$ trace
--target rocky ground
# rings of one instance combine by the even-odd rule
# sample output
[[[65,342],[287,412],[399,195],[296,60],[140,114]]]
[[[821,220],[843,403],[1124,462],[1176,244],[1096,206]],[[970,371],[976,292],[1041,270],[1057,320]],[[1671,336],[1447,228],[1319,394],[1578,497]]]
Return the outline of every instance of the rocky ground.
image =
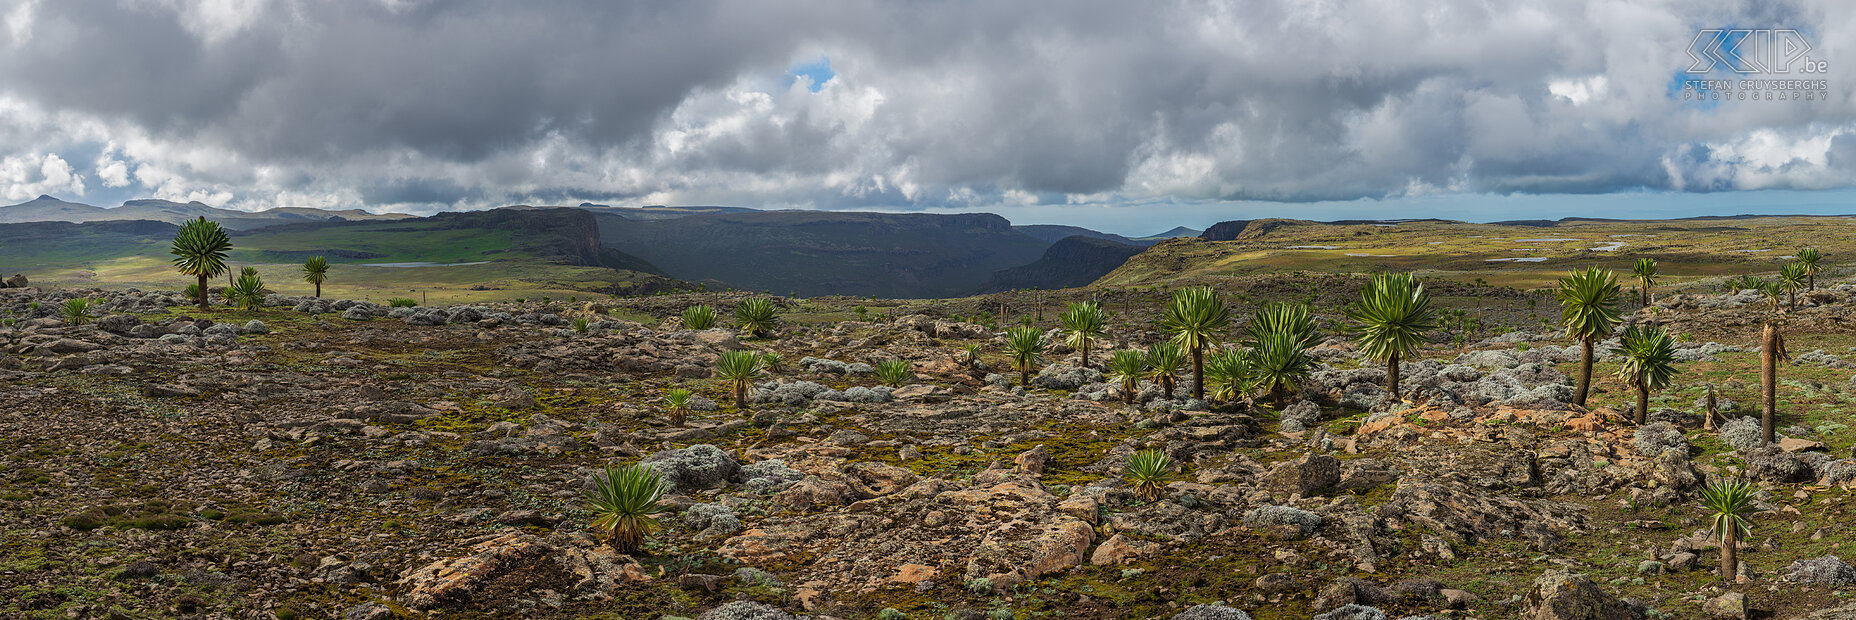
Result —
[[[691,303],[732,304],[733,294],[438,308],[388,308],[358,302],[271,297],[263,311],[195,310],[173,292],[0,290],[0,313],[20,320],[0,330],[0,506],[0,617],[483,618],[1324,618],[1855,618],[1856,571],[1841,560],[1856,530],[1852,365],[1851,285],[1807,295],[1787,321],[1795,363],[1782,367],[1782,446],[1757,447],[1755,352],[1747,349],[1764,307],[1746,293],[1674,295],[1637,314],[1686,332],[1679,384],[1656,397],[1647,426],[1626,423],[1631,393],[1607,375],[1587,411],[1567,404],[1578,348],[1543,331],[1526,295],[1489,289],[1503,317],[1466,342],[1441,331],[1433,348],[1402,369],[1410,403],[1386,397],[1383,371],[1334,338],[1315,351],[1324,364],[1286,408],[1203,402],[1144,386],[1130,405],[1074,352],[1056,345],[1029,388],[1014,385],[995,327],[959,320],[997,301],[938,307],[839,299],[827,320],[813,301],[782,300],[792,319],[771,339],[748,339],[730,330],[683,331],[671,317]],[[618,555],[589,536],[583,495],[594,467],[644,461],[674,482],[673,510],[639,556]],[[1736,577],[1725,584],[1695,491],[1708,479],[1744,475],[1760,482],[1762,507]],[[778,351],[784,360],[740,410],[710,368],[722,350]],[[1157,292],[1108,296],[1119,321],[1097,353],[1151,342]],[[1157,502],[1140,502],[1118,476],[1127,455],[1161,448],[1181,464]],[[669,425],[660,396],[677,385],[702,395],[686,427]],[[896,357],[912,362],[918,380],[896,388],[877,385],[872,366]],[[71,296],[101,300],[96,322],[67,326],[56,311]],[[1712,388],[1728,420],[1706,429],[1700,400]],[[868,322],[841,319],[864,302],[885,316]],[[981,344],[981,362],[966,364],[962,347]],[[1232,294],[1271,298],[1267,285]],[[1036,313],[1021,297],[1009,312]]]

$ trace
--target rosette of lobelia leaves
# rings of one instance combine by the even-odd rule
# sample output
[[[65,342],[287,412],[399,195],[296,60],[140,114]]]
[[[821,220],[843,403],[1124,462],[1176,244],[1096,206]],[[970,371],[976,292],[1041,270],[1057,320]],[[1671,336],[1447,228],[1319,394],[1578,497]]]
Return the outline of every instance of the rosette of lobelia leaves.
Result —
[[[87,324],[91,322],[94,317],[95,302],[89,298],[70,298],[62,306],[63,319],[66,324],[74,326]]]
[[[223,293],[226,300],[235,306],[250,311],[256,311],[262,307],[265,293],[264,284],[256,269],[251,267],[246,267]]]
[[[1794,260],[1804,268],[1807,282],[1806,291],[1815,291],[1815,277],[1822,269],[1822,256],[1819,250],[1813,247],[1806,247],[1797,251]]]
[[[1257,368],[1252,364],[1251,350],[1239,349],[1232,349],[1214,353],[1206,360],[1206,376],[1211,388],[1210,396],[1214,399],[1229,402],[1233,402],[1250,397],[1257,389]]]
[[[1637,398],[1634,417],[1637,424],[1646,424],[1649,397],[1652,392],[1667,387],[1679,371],[1676,367],[1676,341],[1667,331],[1660,327],[1632,326],[1621,335],[1619,355],[1623,358],[1616,375],[1631,385],[1636,391]]]
[[[1105,315],[1100,305],[1094,301],[1070,303],[1060,318],[1060,322],[1066,334],[1066,344],[1080,351],[1082,368],[1090,368],[1090,353],[1093,342],[1104,335]]]
[[[1173,399],[1178,375],[1186,366],[1185,356],[1178,345],[1170,342],[1152,344],[1146,351],[1145,360],[1148,371],[1147,378],[1155,383],[1160,388],[1167,399]]]
[[[1701,489],[1700,503],[1707,512],[1713,534],[1719,538],[1721,554],[1721,573],[1724,581],[1734,582],[1738,573],[1737,545],[1740,541],[1750,534],[1750,517],[1760,510],[1755,496],[1756,490],[1751,483],[1743,479],[1718,480]]]
[[[735,350],[722,353],[716,363],[716,372],[719,377],[729,382],[734,395],[735,403],[738,409],[746,409],[748,391],[754,380],[758,379],[764,372],[764,363],[759,353],[748,350]]]
[[[1780,268],[1776,285],[1787,297],[1788,311],[1797,311],[1797,293],[1806,289],[1808,277],[1805,265],[1797,261],[1787,263]]]
[[[683,327],[693,330],[705,330],[714,328],[718,320],[718,315],[712,307],[705,305],[697,305],[685,309],[681,314],[680,319]]]
[[[1361,292],[1361,299],[1345,309],[1357,345],[1367,357],[1385,363],[1387,368],[1387,389],[1393,399],[1401,398],[1399,390],[1400,362],[1416,354],[1425,340],[1424,333],[1437,328],[1437,320],[1430,296],[1412,274],[1407,273],[1374,275]]]
[[[225,259],[232,246],[229,236],[218,223],[201,217],[182,224],[171,244],[170,253],[174,255],[172,263],[181,274],[197,277],[197,303],[201,311],[209,310],[207,281],[228,271]]]
[[[892,358],[878,363],[874,368],[876,377],[882,384],[892,387],[899,387],[906,384],[915,378],[911,364],[905,360]]]
[[[682,427],[686,422],[694,392],[684,388],[672,388],[666,393],[665,398],[668,410],[668,415],[671,425],[675,427]]]
[[[1656,283],[1659,275],[1657,262],[1653,258],[1644,257],[1637,260],[1633,265],[1632,274],[1637,280],[1640,287],[1640,305],[1647,306],[1653,301],[1652,288]]]
[[[1210,286],[1194,286],[1176,291],[1163,314],[1161,324],[1162,330],[1171,335],[1173,341],[1190,354],[1194,376],[1193,394],[1195,399],[1204,400],[1204,352],[1219,342],[1219,334],[1230,326],[1231,312]]]
[[[1021,386],[1028,387],[1032,369],[1042,362],[1042,353],[1044,346],[1043,332],[1034,326],[1023,325],[1007,329],[1007,349],[1014,365],[1021,373]]]
[[[1249,356],[1256,390],[1267,392],[1273,405],[1280,411],[1286,404],[1287,396],[1299,389],[1301,381],[1307,378],[1314,368],[1314,360],[1307,352],[1306,341],[1294,333],[1286,332],[1265,333],[1254,344]]]
[[[1143,501],[1150,502],[1157,501],[1161,497],[1165,479],[1172,471],[1174,463],[1163,451],[1150,449],[1138,452],[1130,456],[1124,469],[1124,478],[1134,489],[1136,496]]]
[[[648,534],[661,525],[655,516],[667,510],[660,502],[667,492],[660,473],[649,467],[641,465],[609,466],[595,474],[593,489],[587,493],[594,517],[590,524],[591,529],[606,536],[608,543],[620,554],[634,555],[642,551]]]
[[[1256,309],[1251,320],[1245,327],[1245,333],[1253,344],[1267,335],[1280,333],[1289,335],[1304,348],[1315,347],[1321,340],[1311,307],[1304,304],[1284,302],[1267,302]]]
[[[1562,323],[1568,336],[1578,341],[1583,349],[1575,402],[1580,407],[1586,406],[1593,369],[1595,343],[1608,337],[1621,320],[1618,299],[1621,290],[1612,271],[1594,267],[1576,270],[1559,279],[1556,296],[1562,305]]]
[[[302,267],[304,281],[314,286],[314,292],[313,296],[319,298],[322,290],[322,285],[326,282],[330,267],[325,257],[321,256],[312,256],[306,260]]]
[[[778,311],[772,299],[765,297],[751,297],[740,302],[733,313],[739,327],[748,331],[754,338],[768,338],[779,324]]]
[[[1107,378],[1119,387],[1124,403],[1132,404],[1139,389],[1139,382],[1146,377],[1147,357],[1143,352],[1136,350],[1119,350],[1111,354],[1107,364],[1109,373]]]

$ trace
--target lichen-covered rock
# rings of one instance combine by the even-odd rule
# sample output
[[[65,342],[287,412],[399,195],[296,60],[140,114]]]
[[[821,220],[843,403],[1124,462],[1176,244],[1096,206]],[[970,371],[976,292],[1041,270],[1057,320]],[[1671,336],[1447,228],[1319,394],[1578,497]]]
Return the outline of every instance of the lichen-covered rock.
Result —
[[[750,601],[736,601],[709,610],[700,615],[697,620],[796,620],[798,617],[781,609]]]
[[[732,533],[740,530],[742,525],[734,511],[726,505],[715,503],[700,503],[692,506],[684,512],[682,519],[685,524],[694,529],[701,531],[714,529],[719,533]]]
[[[1745,457],[1748,473],[1756,479],[1768,482],[1781,483],[1809,482],[1815,479],[1815,473],[1806,458],[1796,453],[1786,452],[1775,445],[1750,451]]]
[[[1091,368],[1079,368],[1061,364],[1052,364],[1042,369],[1039,374],[1030,381],[1034,387],[1057,390],[1075,390],[1085,385],[1102,381],[1103,377],[1101,371]]]
[[[1317,423],[1322,415],[1319,406],[1309,401],[1299,401],[1283,410],[1280,416],[1279,431],[1284,433],[1303,432],[1309,426]]]
[[[1311,534],[1322,526],[1323,520],[1320,515],[1289,506],[1269,505],[1251,509],[1244,514],[1243,521],[1245,526],[1255,528],[1277,525],[1291,525],[1297,527],[1303,535]]]
[[[740,471],[740,477],[745,480],[744,485],[750,492],[760,495],[771,495],[783,491],[804,478],[806,474],[790,468],[783,459],[769,459],[743,466]]]
[[[1856,569],[1844,562],[1837,556],[1825,556],[1817,558],[1796,561],[1785,569],[1785,579],[1795,583],[1840,587],[1856,585]]]
[[[1719,428],[1719,435],[1723,442],[1740,451],[1750,451],[1758,448],[1761,443],[1761,421],[1755,417],[1731,418]]]
[[[1382,611],[1373,607],[1356,604],[1348,604],[1316,616],[1312,620],[1388,620],[1388,616]]]
[[[1681,431],[1664,422],[1654,422],[1639,428],[1633,436],[1633,442],[1639,453],[1646,457],[1654,459],[1666,452],[1676,452],[1686,456],[1690,446]]]
[[[662,475],[671,493],[686,492],[709,488],[737,478],[740,472],[740,465],[725,452],[715,446],[707,444],[697,444],[686,448],[661,451],[644,458],[642,464],[652,467]]]
[[[1170,620],[1251,620],[1251,616],[1245,612],[1234,608],[1218,605],[1200,604],[1191,607],[1173,616]]]

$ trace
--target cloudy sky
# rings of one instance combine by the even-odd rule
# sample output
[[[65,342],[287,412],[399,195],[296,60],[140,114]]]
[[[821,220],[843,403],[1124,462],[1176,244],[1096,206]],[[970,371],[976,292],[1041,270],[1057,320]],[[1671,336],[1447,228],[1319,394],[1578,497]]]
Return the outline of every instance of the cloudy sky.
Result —
[[[1842,1],[1444,0],[1100,1],[691,0],[678,2],[410,0],[0,0],[0,204],[46,194],[107,207],[133,197],[196,200],[237,209],[302,206],[424,213],[515,204],[716,204],[767,207],[998,212],[1020,223],[1066,221],[1132,233],[1246,217],[1443,217],[1483,220],[1581,215],[1650,216],[1752,212],[1856,212],[1856,50],[1856,3]],[[1700,29],[1797,29],[1822,72],[1742,76],[1718,67],[1708,78],[1823,79],[1827,96],[1807,101],[1694,101],[1682,87]]]

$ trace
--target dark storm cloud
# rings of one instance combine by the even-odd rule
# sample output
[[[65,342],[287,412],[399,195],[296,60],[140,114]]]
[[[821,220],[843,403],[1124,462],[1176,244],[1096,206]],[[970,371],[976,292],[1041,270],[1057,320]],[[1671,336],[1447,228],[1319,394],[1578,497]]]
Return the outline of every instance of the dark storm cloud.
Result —
[[[841,207],[1236,200],[1309,201],[1464,192],[1605,192],[1642,188],[1697,190],[1846,187],[1856,81],[1837,43],[1856,39],[1856,9],[1833,1],[1646,6],[1598,0],[1538,4],[1455,1],[1146,2],[997,0],[935,3],[858,1],[539,2],[348,0],[227,3],[168,0],[0,0],[0,159],[0,193],[45,188],[51,155],[109,147],[95,165],[67,154],[80,176],[133,170],[134,187],[167,197],[217,198],[253,208],[281,204],[399,206],[421,210],[575,199]],[[1670,96],[1697,27],[1806,26],[1820,54],[1832,58],[1832,99],[1809,105],[1692,105]],[[823,58],[837,74],[820,89],[793,84],[788,71]]]

